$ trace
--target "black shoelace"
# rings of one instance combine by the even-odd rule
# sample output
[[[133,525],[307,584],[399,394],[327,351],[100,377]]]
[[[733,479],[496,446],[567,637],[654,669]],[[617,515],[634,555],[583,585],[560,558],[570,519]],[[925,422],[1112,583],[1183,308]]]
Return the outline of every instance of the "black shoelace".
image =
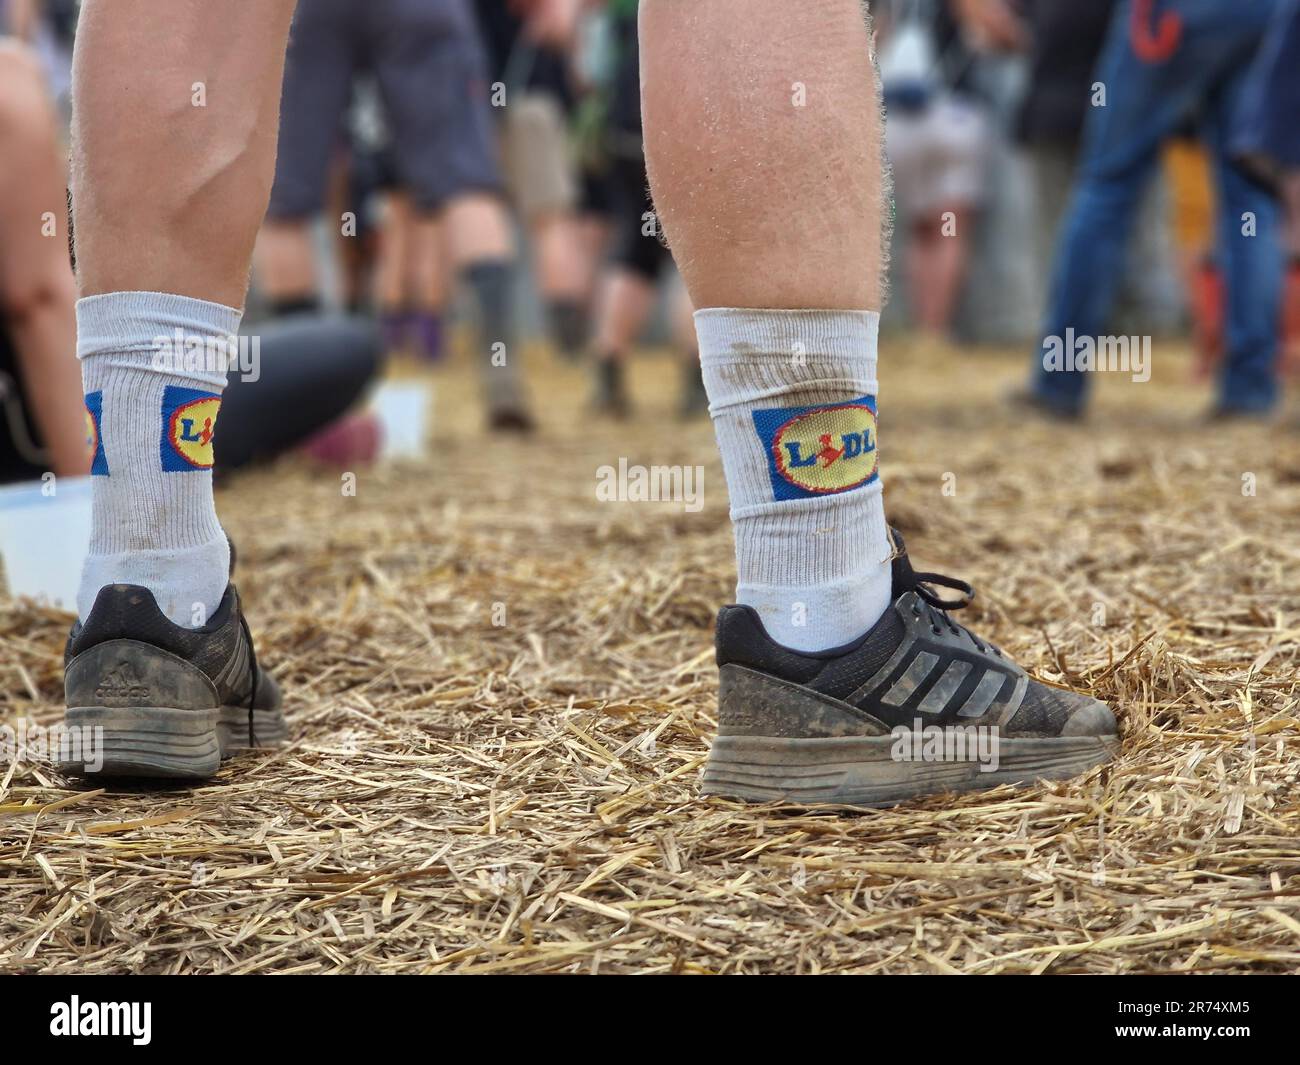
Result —
[[[947,612],[963,609],[971,604],[975,597],[975,589],[968,582],[942,574],[915,570],[911,566],[900,537],[895,533],[898,552],[894,560],[894,583],[896,592],[913,591],[924,604],[934,633],[939,636],[945,627],[954,635],[966,634],[980,653],[990,652],[999,657],[1001,653],[998,648],[981,640],[963,626],[951,619]],[[935,586],[960,592],[960,599],[947,599],[934,590]],[[915,616],[922,617],[922,608],[918,604],[912,609]]]
[[[251,676],[250,693],[248,703],[248,736],[250,749],[257,747],[255,732],[254,713],[258,687],[259,669],[251,632],[246,619],[241,612],[239,621],[246,641],[250,662]]]

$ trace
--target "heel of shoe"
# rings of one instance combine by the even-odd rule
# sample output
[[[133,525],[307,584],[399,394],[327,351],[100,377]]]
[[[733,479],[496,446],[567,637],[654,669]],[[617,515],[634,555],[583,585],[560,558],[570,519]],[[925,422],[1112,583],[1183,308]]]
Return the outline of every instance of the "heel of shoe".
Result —
[[[222,753],[218,728],[220,705],[215,685],[196,665],[152,644],[130,639],[110,639],[84,650],[70,662],[65,672],[67,738],[59,755],[60,768],[77,776],[125,776],[197,779],[208,778],[218,770]]]
[[[197,780],[209,778],[219,769],[221,757],[217,709],[190,709],[159,707],[128,707],[88,706],[68,708],[65,716],[66,728],[59,753],[59,767],[63,772],[84,777],[142,777]]]

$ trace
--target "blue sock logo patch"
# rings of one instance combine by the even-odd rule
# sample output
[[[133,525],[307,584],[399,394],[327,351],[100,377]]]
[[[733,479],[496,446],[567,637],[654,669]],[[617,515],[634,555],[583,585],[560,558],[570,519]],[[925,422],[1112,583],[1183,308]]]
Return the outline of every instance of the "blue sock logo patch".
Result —
[[[774,500],[783,501],[842,493],[870,484],[878,478],[877,421],[875,396],[863,396],[843,403],[822,406],[760,409],[752,412],[755,428],[767,453]]]
[[[176,386],[167,386],[164,390],[161,411],[162,430],[160,447],[161,467],[164,472],[180,472],[211,469],[213,465],[213,436],[221,399],[218,394]]]
[[[101,433],[102,407],[102,390],[84,395],[86,440],[87,449],[92,456],[90,474],[97,476],[109,476],[109,471]]]

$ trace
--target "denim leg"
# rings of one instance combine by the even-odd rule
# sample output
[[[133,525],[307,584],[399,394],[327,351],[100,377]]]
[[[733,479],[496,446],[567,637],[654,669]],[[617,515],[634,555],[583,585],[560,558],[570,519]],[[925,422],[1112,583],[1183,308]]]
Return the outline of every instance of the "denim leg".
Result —
[[[1106,89],[1105,105],[1091,107],[1085,127],[1083,155],[1072,200],[1063,225],[1052,276],[1042,341],[1034,355],[1033,389],[1042,400],[1064,409],[1077,410],[1085,400],[1088,373],[1048,372],[1042,362],[1050,338],[1063,339],[1068,328],[1077,336],[1098,336],[1106,327],[1120,277],[1131,224],[1144,186],[1156,164],[1161,143],[1200,105],[1222,94],[1222,86],[1242,68],[1267,22],[1274,0],[1240,0],[1231,6],[1216,0],[1177,0],[1161,5],[1159,15],[1175,17],[1179,25],[1175,46],[1156,60],[1140,58],[1134,46],[1134,4],[1126,0],[1117,5],[1094,79]],[[1227,193],[1237,205],[1245,199],[1257,209],[1261,207],[1246,189],[1229,179]]]
[[[1278,400],[1277,361],[1284,259],[1281,212],[1274,194],[1262,185],[1230,156],[1229,149],[1246,75],[1244,66],[1214,99],[1205,130],[1212,149],[1219,206],[1216,244],[1226,284],[1225,354],[1219,377],[1221,407],[1255,413],[1269,410]]]

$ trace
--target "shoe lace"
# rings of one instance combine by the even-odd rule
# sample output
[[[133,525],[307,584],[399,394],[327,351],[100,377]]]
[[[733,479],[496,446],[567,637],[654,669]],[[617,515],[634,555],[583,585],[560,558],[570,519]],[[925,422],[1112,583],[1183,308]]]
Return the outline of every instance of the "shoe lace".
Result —
[[[251,683],[248,704],[248,739],[250,750],[257,747],[255,732],[254,715],[260,673],[251,632],[247,620],[241,613],[239,618],[247,646],[250,662]]]
[[[912,611],[915,617],[927,616],[935,635],[941,635],[945,628],[954,635],[966,635],[980,653],[990,652],[999,658],[1002,654],[997,647],[982,640],[968,629],[951,618],[947,612],[967,608],[975,598],[975,589],[966,581],[939,573],[913,570],[904,548],[901,537],[894,532],[898,552],[894,559],[894,585],[896,594],[912,590],[920,601],[913,604]],[[945,588],[961,593],[958,599],[949,599],[936,592],[934,588]]]

